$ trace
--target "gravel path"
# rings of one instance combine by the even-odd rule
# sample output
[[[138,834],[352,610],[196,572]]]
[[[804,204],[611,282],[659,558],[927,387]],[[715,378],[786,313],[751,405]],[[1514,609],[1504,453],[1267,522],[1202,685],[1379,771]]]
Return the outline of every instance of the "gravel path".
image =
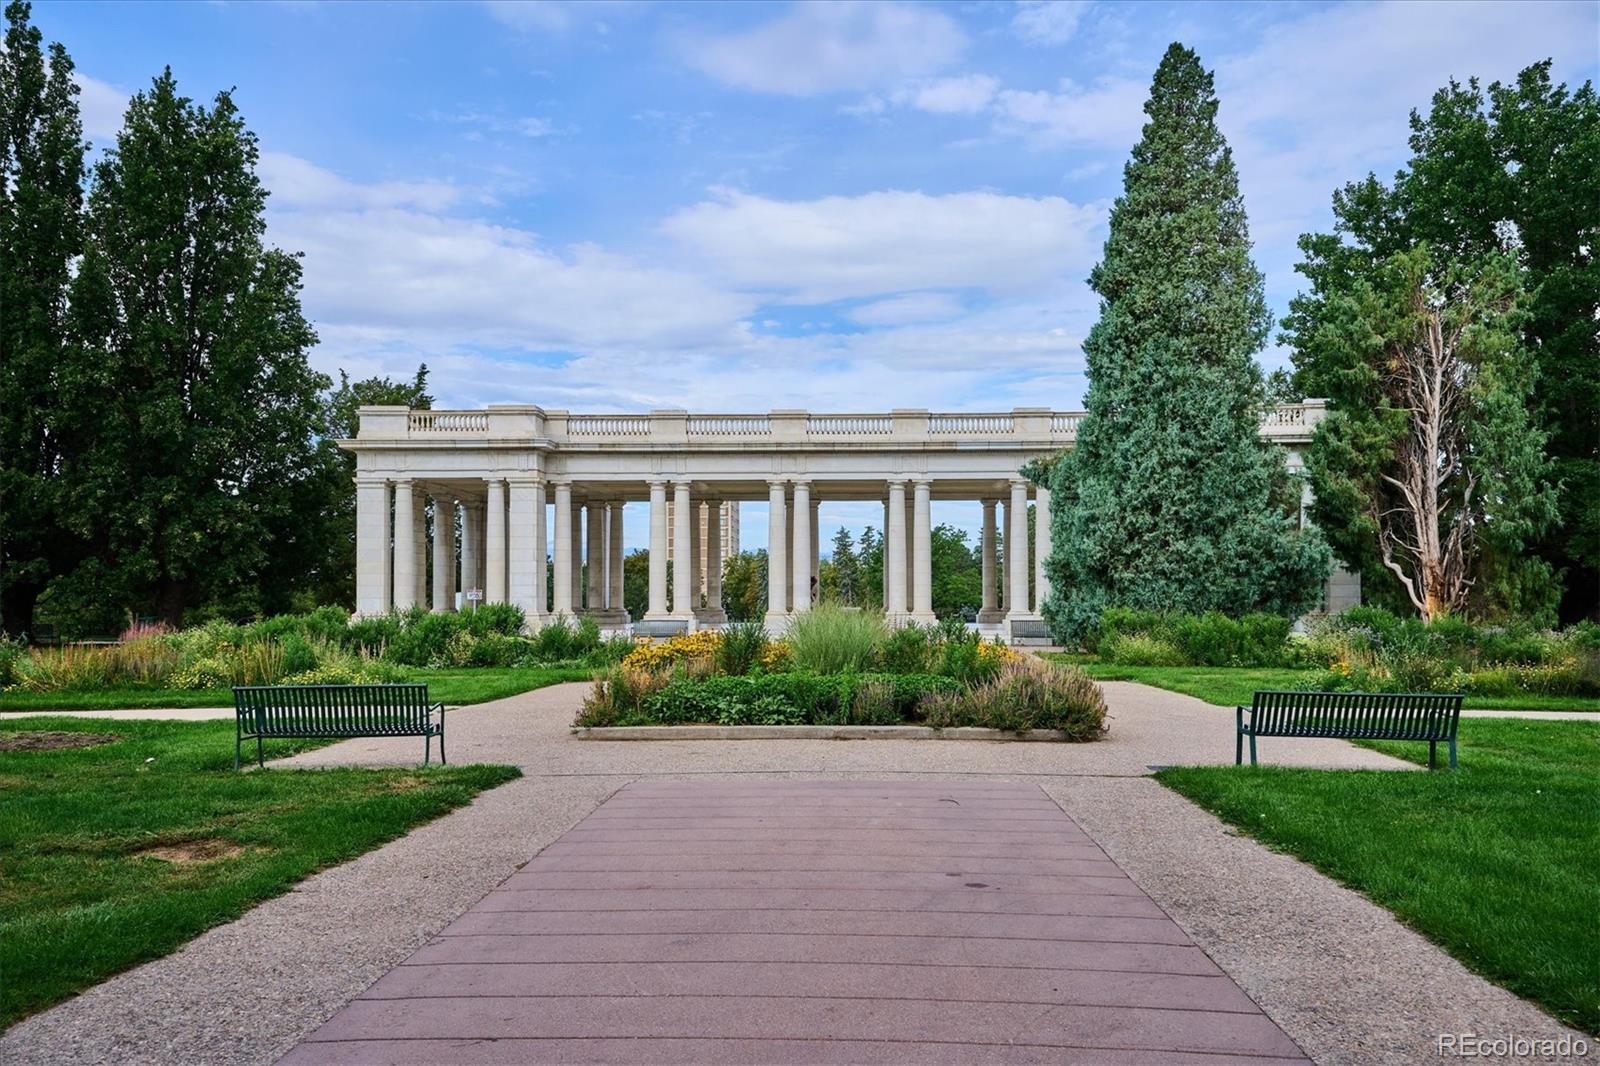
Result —
[[[1090,745],[893,741],[598,743],[574,739],[567,728],[585,687],[567,684],[449,712],[451,761],[516,762],[528,775],[376,851],[317,875],[169,956],[119,976],[0,1036],[0,1061],[24,1063],[272,1063],[624,785],[634,780],[780,777],[913,779],[1012,778],[1036,781],[1318,1062],[1402,1062],[1436,1058],[1431,1041],[1442,1031],[1550,1036],[1562,1030],[1541,1012],[1469,973],[1374,905],[1300,864],[1226,830],[1220,822],[1145,777],[1152,766],[1233,761],[1232,713],[1191,698],[1130,683],[1104,683],[1114,718],[1109,739]],[[1263,741],[1260,758],[1268,764],[1413,770],[1413,765],[1340,742]],[[287,765],[415,765],[417,752],[411,741],[353,740],[285,759]]]

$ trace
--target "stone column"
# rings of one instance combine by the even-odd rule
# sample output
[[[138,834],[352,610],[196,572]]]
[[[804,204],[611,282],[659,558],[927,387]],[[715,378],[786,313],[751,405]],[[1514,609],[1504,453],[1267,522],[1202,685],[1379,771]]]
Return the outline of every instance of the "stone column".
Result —
[[[433,499],[434,527],[431,610],[436,613],[454,611],[453,581],[455,562],[455,525],[453,501],[446,497],[437,495]]]
[[[904,481],[889,481],[888,526],[885,539],[888,558],[887,612],[892,621],[904,621],[908,613],[906,596],[907,548],[905,485]]]
[[[495,478],[487,481],[487,492],[484,571],[485,569],[484,602],[507,603],[507,529],[506,486],[503,480]]]
[[[548,491],[545,481],[540,479],[532,486],[533,514],[531,566],[533,614],[528,619],[532,623],[536,614],[539,626],[546,621],[550,612],[549,595],[549,568]]]
[[[691,552],[693,535],[692,530],[694,514],[691,501],[691,484],[687,479],[674,482],[673,579],[672,615],[685,619],[689,629],[693,630],[692,595],[694,568]]]
[[[531,628],[539,625],[539,600],[534,591],[534,577],[536,573],[533,556],[534,504],[545,502],[534,498],[534,490],[539,483],[525,477],[514,477],[510,483],[510,518],[506,538],[506,601],[522,608],[523,620]]]
[[[914,483],[914,540],[916,547],[913,584],[914,596],[912,607],[913,615],[918,622],[929,623],[936,621],[932,603],[931,508],[931,482],[920,480]]]
[[[1001,507],[999,531],[997,538],[997,550],[1002,568],[998,582],[999,608],[1003,617],[1007,613],[1009,597],[1009,569],[1004,567],[1005,560],[1009,558],[1010,547],[1007,520],[1009,513],[1009,503],[1002,502]]]
[[[906,549],[904,574],[905,602],[909,612],[915,604],[915,592],[914,583],[917,564],[916,556],[920,546],[913,534],[915,526],[914,501],[914,492],[906,492],[904,524]]]
[[[996,512],[998,501],[986,498],[982,501],[983,515],[982,540],[982,605],[977,620],[984,624],[998,623],[1004,617],[998,607],[996,585]]]
[[[620,624],[626,624],[628,620],[625,605],[625,541],[624,502],[618,501],[608,505],[609,519],[608,528],[609,546],[609,563],[608,574],[610,585],[607,609]]]
[[[393,603],[395,610],[405,610],[414,605],[417,562],[417,546],[415,536],[415,501],[412,482],[408,479],[395,481],[394,498],[394,562]]]
[[[1034,607],[1035,613],[1042,614],[1050,589],[1049,577],[1046,571],[1046,563],[1051,551],[1051,495],[1049,489],[1041,485],[1036,488],[1035,527],[1035,598]]]
[[[810,524],[810,541],[811,551],[810,555],[811,577],[817,581],[817,598],[820,599],[820,562],[821,546],[819,525],[820,521],[820,499],[813,499],[811,503]]]
[[[668,562],[667,494],[665,481],[654,480],[649,482],[650,500],[651,532],[649,555],[649,594],[646,621],[665,620],[669,616],[667,578]]]
[[[1025,481],[1017,479],[1011,482],[1008,512],[1009,529],[1006,544],[1006,564],[1010,576],[1008,596],[1008,618],[1014,619],[1028,616],[1029,567],[1027,525],[1027,503],[1028,487]]]
[[[793,552],[792,561],[793,577],[791,597],[792,610],[797,613],[809,610],[811,605],[811,508],[809,494],[809,481],[795,480],[793,492]]]
[[[889,598],[889,561],[890,557],[888,548],[889,504],[885,496],[883,515],[883,520],[880,530],[880,575],[882,594],[880,598],[883,610],[887,613]]]
[[[573,504],[571,533],[572,587],[572,603],[574,615],[581,614],[584,606],[583,560],[584,544],[582,518],[584,503],[576,499]]]
[[[765,622],[766,627],[773,636],[780,636],[787,624],[786,608],[787,546],[785,483],[780,479],[772,479],[769,483],[768,607]]]
[[[484,527],[482,510],[476,502],[464,502],[461,515],[462,531],[461,571],[460,584],[463,595],[463,608],[470,610],[476,605],[472,602],[464,596],[469,589],[481,589],[480,562],[483,554],[481,543]]]
[[[704,507],[703,501],[695,500],[691,508],[690,541],[690,612],[698,617],[702,614],[703,592],[703,569],[702,554],[705,538],[703,533]]]
[[[607,505],[590,500],[587,506],[586,522],[587,590],[587,608],[590,613],[601,613],[604,609],[605,568],[606,562],[604,538],[605,514],[608,509]]]
[[[572,489],[569,481],[555,482],[554,525],[552,532],[554,565],[553,575],[552,616],[570,619],[574,616],[573,548],[574,544]]]
[[[707,542],[706,548],[707,570],[705,576],[705,616],[709,623],[721,625],[727,618],[722,601],[723,554],[722,522],[723,510],[720,505],[713,504],[710,509],[710,519],[706,530]]]
[[[383,479],[357,479],[356,497],[356,615],[363,616],[384,614],[389,608],[388,595],[389,533],[389,484]]]
[[[426,607],[428,600],[428,570],[427,561],[428,545],[426,505],[426,498],[419,491],[414,493],[414,538],[416,566],[413,589],[414,597],[413,601],[416,605]]]

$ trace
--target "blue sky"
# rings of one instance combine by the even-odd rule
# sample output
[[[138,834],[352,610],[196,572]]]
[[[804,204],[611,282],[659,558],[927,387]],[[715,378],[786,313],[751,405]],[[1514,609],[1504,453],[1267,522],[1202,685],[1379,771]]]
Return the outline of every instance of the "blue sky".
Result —
[[[1095,319],[1095,300],[1086,286],[1155,64],[1172,39],[1193,46],[1217,76],[1222,126],[1235,150],[1269,300],[1279,314],[1296,288],[1296,235],[1328,224],[1331,191],[1371,170],[1387,177],[1406,157],[1406,116],[1450,77],[1504,78],[1546,56],[1569,84],[1596,75],[1600,6],[1588,3],[1129,4],[980,2],[954,4],[590,4],[38,3],[34,16],[48,38],[65,43],[83,75],[86,129],[98,144],[113,136],[125,99],[169,63],[185,93],[203,99],[228,86],[261,144],[274,242],[305,254],[305,306],[323,338],[312,359],[321,369],[404,375],[426,360],[441,407],[518,401],[581,410],[682,406],[697,410],[1078,407],[1084,387],[1080,341]],[[745,528],[765,531],[753,510]]]

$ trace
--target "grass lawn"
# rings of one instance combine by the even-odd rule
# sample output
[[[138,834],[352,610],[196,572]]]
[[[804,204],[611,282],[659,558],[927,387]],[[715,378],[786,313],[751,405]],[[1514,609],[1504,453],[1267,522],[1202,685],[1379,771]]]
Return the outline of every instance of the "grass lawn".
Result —
[[[1055,653],[1048,658],[1079,666],[1097,680],[1138,682],[1194,696],[1209,703],[1230,707],[1250,704],[1253,693],[1259,689],[1292,689],[1311,672],[1290,668],[1124,666],[1100,663],[1091,656]],[[1471,709],[1587,711],[1600,713],[1600,699],[1586,697],[1533,695],[1506,697],[1467,695],[1462,706]]]
[[[132,966],[168,954],[206,929],[230,920],[319,869],[349,860],[467,802],[477,793],[520,776],[513,766],[468,766],[425,769],[232,771],[234,727],[230,721],[189,723],[33,717],[0,722],[0,974],[0,1028]],[[7,750],[33,731],[117,735],[116,742],[67,750]],[[268,753],[279,756],[317,746],[316,742],[268,741]]]
[[[454,706],[495,700],[560,682],[589,680],[593,670],[567,667],[484,668],[435,669],[407,668],[407,680],[427,682],[431,698]],[[0,711],[85,710],[139,708],[232,707],[233,697],[230,689],[187,690],[138,688],[117,688],[78,692],[31,692],[18,689],[0,692]]]
[[[1473,718],[1461,724],[1461,768],[1456,772],[1410,773],[1235,767],[1172,768],[1156,774],[1159,781],[1266,844],[1287,851],[1384,906],[1472,969],[1585,1031],[1600,1034],[1600,773],[1600,723]],[[1415,762],[1426,761],[1426,745],[1370,741],[1366,746]]]

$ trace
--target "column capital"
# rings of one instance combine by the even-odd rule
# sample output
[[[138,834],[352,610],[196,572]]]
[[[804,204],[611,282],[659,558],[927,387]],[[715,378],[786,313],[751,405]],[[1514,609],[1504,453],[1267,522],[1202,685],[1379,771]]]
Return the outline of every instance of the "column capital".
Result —
[[[906,484],[908,479],[900,477],[886,479],[886,483],[891,489],[897,487],[903,488]]]
[[[645,479],[647,486],[653,489],[658,487],[663,488],[673,479],[665,477],[650,477]]]
[[[931,488],[934,479],[928,477],[916,477],[909,479],[915,487],[922,488]]]
[[[544,483],[546,479],[539,475],[535,474],[521,474],[507,478],[508,482],[513,485],[522,486],[529,486],[538,485]]]
[[[693,480],[691,477],[676,477],[672,479],[673,488],[691,489]]]
[[[1019,476],[1009,479],[1009,484],[1014,493],[1018,489],[1026,490],[1032,483],[1027,479]]]
[[[791,479],[783,477],[774,477],[766,479],[770,489],[781,489],[786,487]]]
[[[405,486],[409,488],[414,485],[414,480],[409,477],[393,478],[392,481],[395,486]]]
[[[809,488],[813,480],[808,476],[803,476],[790,479],[794,487],[799,488]]]

